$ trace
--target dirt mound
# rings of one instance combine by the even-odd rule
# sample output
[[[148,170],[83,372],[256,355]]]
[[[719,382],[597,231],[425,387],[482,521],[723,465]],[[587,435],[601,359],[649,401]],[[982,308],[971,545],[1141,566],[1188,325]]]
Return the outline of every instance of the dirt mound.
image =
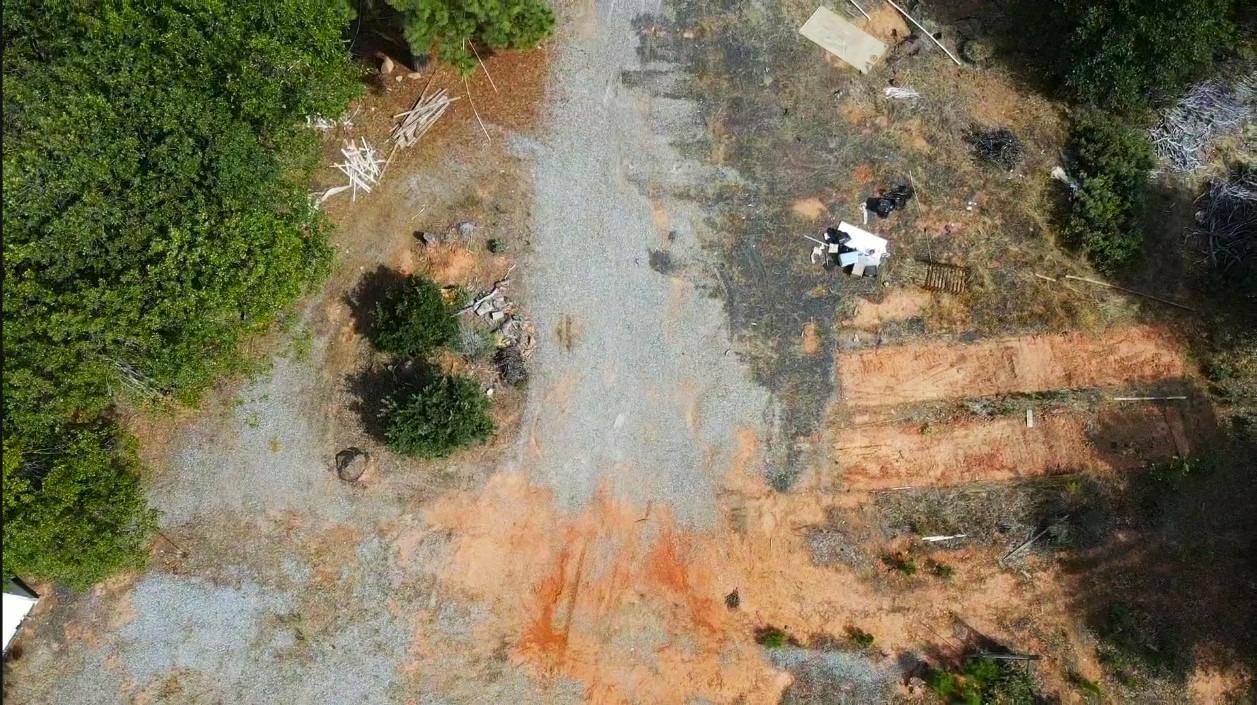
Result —
[[[948,399],[1128,384],[1184,377],[1187,369],[1180,350],[1167,333],[1149,326],[1134,326],[1110,331],[1098,337],[1080,333],[1048,334],[994,339],[968,345],[943,342],[867,350],[843,356],[838,361],[838,377],[844,401],[853,406],[882,406]]]

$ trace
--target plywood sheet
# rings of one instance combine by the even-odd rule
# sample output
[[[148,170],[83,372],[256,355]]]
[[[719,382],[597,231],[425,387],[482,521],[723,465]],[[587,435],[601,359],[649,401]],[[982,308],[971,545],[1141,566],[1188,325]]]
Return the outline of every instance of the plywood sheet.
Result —
[[[857,27],[844,18],[825,7],[819,7],[800,29],[800,34],[863,73],[867,73],[886,51],[886,45]]]

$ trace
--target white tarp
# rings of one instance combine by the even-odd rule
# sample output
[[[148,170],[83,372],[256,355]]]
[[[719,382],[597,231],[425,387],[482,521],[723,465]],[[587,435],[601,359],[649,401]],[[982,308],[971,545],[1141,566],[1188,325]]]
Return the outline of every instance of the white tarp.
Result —
[[[889,242],[885,239],[851,224],[842,221],[837,229],[849,238],[844,244],[848,247],[861,253],[875,260],[873,264],[879,263],[881,258],[887,253]]]
[[[25,616],[32,610],[38,599],[5,591],[3,595],[2,609],[3,643],[3,650],[7,651],[8,646]]]

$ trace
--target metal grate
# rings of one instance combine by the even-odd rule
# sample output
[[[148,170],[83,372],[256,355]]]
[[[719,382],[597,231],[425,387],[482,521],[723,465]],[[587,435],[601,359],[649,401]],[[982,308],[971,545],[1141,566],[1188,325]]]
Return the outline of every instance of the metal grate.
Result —
[[[926,272],[924,288],[932,290],[956,294],[963,293],[967,288],[969,277],[969,270],[965,267],[940,263],[928,262]]]

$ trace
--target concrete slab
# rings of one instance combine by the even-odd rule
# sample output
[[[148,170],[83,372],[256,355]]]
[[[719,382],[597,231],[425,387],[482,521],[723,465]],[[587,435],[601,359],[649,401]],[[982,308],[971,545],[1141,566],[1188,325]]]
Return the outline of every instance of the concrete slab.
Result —
[[[863,73],[867,73],[886,51],[886,45],[857,27],[844,18],[825,7],[819,7],[800,29],[800,34]]]

